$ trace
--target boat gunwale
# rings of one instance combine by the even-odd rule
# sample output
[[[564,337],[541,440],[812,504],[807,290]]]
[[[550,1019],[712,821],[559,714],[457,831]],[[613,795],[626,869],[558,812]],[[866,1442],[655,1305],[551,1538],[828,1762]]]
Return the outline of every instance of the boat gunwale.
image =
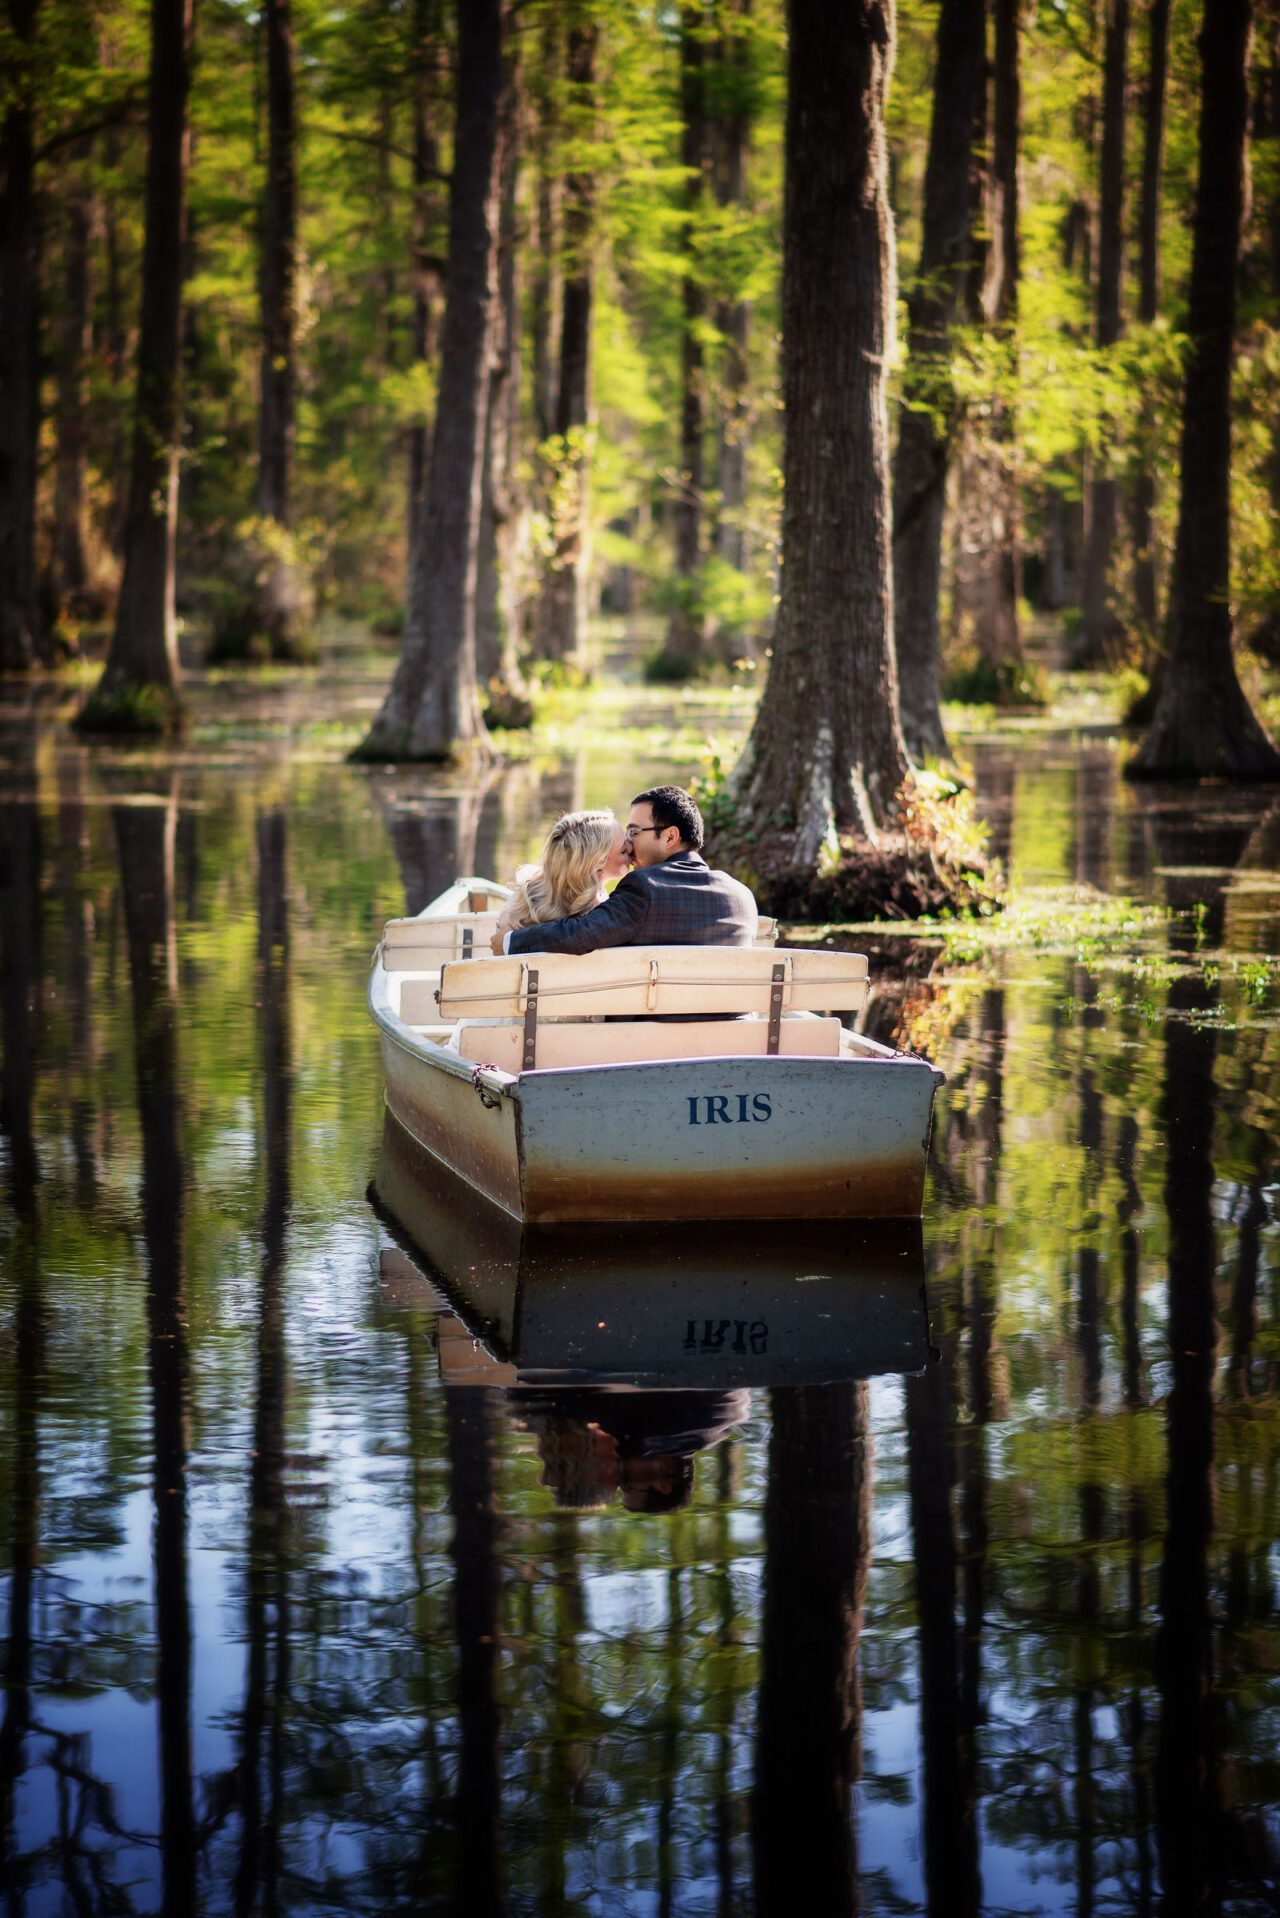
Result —
[[[388,991],[377,992],[379,977],[385,982],[389,978],[381,959],[382,949],[380,944],[372,968],[368,994],[369,1011],[380,1030],[421,1062],[473,1083],[478,1079],[486,1085],[514,1097],[525,1080],[545,1081],[560,1076],[621,1073],[657,1067],[705,1067],[711,1064],[742,1064],[744,1055],[732,1052],[634,1060],[601,1060],[572,1065],[536,1068],[515,1075],[496,1065],[468,1060],[409,1024],[390,1008]],[[835,1069],[857,1065],[877,1064],[920,1067],[930,1072],[941,1087],[946,1075],[924,1056],[892,1049],[857,1033],[849,1036],[868,1049],[855,1059],[846,1054],[815,1057],[804,1062]],[[753,1055],[754,1064],[768,1066],[773,1062],[765,1055]],[[777,1062],[797,1064],[804,1055],[786,1055]]]

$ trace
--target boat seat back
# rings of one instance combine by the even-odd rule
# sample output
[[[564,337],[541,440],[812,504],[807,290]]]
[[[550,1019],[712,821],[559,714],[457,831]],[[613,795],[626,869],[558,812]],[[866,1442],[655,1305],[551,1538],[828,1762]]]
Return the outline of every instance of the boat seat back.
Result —
[[[531,992],[537,1015],[556,1019],[602,1017],[624,1018],[810,1011],[861,1011],[867,994],[867,961],[865,955],[803,949],[684,946],[618,947],[583,955],[529,954],[460,967],[445,965],[438,990],[438,1015],[432,1007],[417,1021],[402,1003],[402,1016],[411,1023],[452,1023],[467,1017],[527,1018]]]
[[[437,971],[447,962],[477,957],[491,957],[490,940],[500,917],[496,910],[421,918],[403,918],[386,921],[383,938],[383,961],[387,972]],[[772,948],[776,945],[778,922],[774,917],[760,916],[753,950]]]
[[[443,964],[473,957],[491,957],[490,940],[499,920],[497,910],[426,918],[409,918],[387,921],[383,938],[383,963],[388,972],[438,971]]]
[[[544,1023],[538,1027],[536,1070],[715,1057],[764,1057],[767,1051],[768,1023],[763,1018],[669,1023],[653,1020],[588,1023]],[[456,1033],[457,1050],[462,1058],[516,1075],[524,1070],[524,1033],[518,1022],[462,1021]],[[780,1024],[778,1057],[838,1057],[842,1027],[837,1017],[784,1016]]]

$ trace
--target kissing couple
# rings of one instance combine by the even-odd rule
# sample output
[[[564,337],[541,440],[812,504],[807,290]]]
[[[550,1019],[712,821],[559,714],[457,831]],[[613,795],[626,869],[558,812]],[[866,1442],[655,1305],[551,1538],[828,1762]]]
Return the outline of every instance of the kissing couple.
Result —
[[[725,872],[709,868],[702,856],[705,827],[693,795],[676,785],[663,785],[641,792],[632,800],[625,827],[608,810],[569,812],[556,821],[545,842],[538,865],[519,869],[513,894],[503,908],[492,941],[493,952],[515,955],[533,952],[583,953],[620,945],[711,944],[750,947],[757,935],[758,909],[752,892]],[[619,880],[612,893],[606,892],[606,881]]]

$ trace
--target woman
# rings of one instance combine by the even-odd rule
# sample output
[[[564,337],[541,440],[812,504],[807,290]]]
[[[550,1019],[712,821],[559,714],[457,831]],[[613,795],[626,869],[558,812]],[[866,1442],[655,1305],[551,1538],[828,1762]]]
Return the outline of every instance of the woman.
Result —
[[[553,826],[543,846],[539,864],[518,869],[514,892],[499,914],[499,931],[539,924],[585,912],[605,899],[605,881],[621,877],[630,867],[622,852],[625,834],[611,811],[583,811],[563,814]]]

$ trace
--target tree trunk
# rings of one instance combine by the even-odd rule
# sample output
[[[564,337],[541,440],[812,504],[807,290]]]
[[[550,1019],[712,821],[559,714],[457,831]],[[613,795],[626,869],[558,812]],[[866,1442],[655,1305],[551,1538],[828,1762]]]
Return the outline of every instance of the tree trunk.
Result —
[[[1136,776],[1280,778],[1280,757],[1251,709],[1237,677],[1233,655],[1230,592],[1231,383],[1234,354],[1237,267],[1243,214],[1247,109],[1247,71],[1251,18],[1250,0],[1219,0],[1207,10],[1201,30],[1202,90],[1200,124],[1200,166],[1195,210],[1188,326],[1190,352],[1185,380],[1181,464],[1182,483],[1172,585],[1169,656],[1150,729],[1130,770]]]
[[[259,453],[257,504],[258,514],[283,530],[290,528],[296,409],[297,266],[297,140],[294,73],[295,59],[289,0],[263,0],[266,39],[268,148],[260,266],[262,345],[260,380]],[[303,613],[297,567],[283,551],[276,551],[271,559],[257,622],[267,641],[272,659],[296,659],[299,654]]]
[[[747,300],[732,295],[719,304],[716,323],[724,342],[717,427],[718,507],[715,531],[715,550],[722,561],[742,572],[747,562],[747,540],[744,519],[750,422],[748,349],[751,309]],[[721,62],[729,94],[729,108],[719,116],[715,129],[717,202],[724,208],[745,209],[747,201],[747,163],[754,104],[749,87],[750,55],[745,35],[752,0],[731,0],[727,18],[735,27],[721,42]]]
[[[967,435],[957,518],[957,560],[953,599],[953,624],[958,636],[973,643],[983,661],[1005,670],[1022,659],[1018,604],[1021,587],[1021,567],[1017,462],[1017,425],[1020,145],[1019,0],[994,0],[994,50],[992,96],[992,155],[986,220],[993,240],[986,254],[981,306],[983,320],[1007,346],[1006,390],[993,396],[987,440],[980,444],[972,431]]]
[[[947,753],[939,701],[941,552],[954,401],[949,374],[950,333],[970,255],[975,141],[980,128],[985,69],[985,0],[943,0],[939,12],[930,143],[925,177],[922,240],[918,275],[909,298],[908,367],[893,474],[895,641],[903,730],[908,750],[915,759]]]
[[[1264,78],[1262,82],[1258,137],[1266,137],[1280,142],[1280,19],[1273,6],[1267,25]],[[1266,257],[1268,284],[1273,313],[1280,305],[1280,184],[1274,175],[1266,222]],[[1270,457],[1268,463],[1268,486],[1273,515],[1280,521],[1280,400],[1273,396]]]
[[[559,18],[555,9],[547,8],[541,18],[539,59],[535,68],[535,137],[537,145],[537,187],[535,207],[535,235],[531,280],[530,320],[535,430],[540,445],[550,438],[554,430],[558,397],[553,346],[562,292],[559,250],[559,184],[555,159],[557,140],[557,77],[561,64]]]
[[[414,237],[412,351],[415,364],[427,366],[436,354],[437,269],[428,265],[433,189],[439,170],[439,153],[431,116],[436,111],[435,85],[440,79],[440,26],[436,0],[415,0],[414,23]],[[424,417],[410,428],[408,440],[408,483],[407,546],[411,552],[416,544],[418,520],[424,501],[429,449],[429,427]]]
[[[834,830],[850,828],[872,841],[889,822],[908,767],[898,715],[894,653],[886,380],[894,297],[893,235],[888,210],[884,110],[893,45],[893,7],[870,0],[849,7],[834,0],[791,0],[783,256],[784,509],[780,600],[771,672],[733,784],[739,823],[757,836],[752,860],[795,879],[811,878]]]
[[[35,664],[39,636],[35,556],[35,519],[38,417],[38,228],[35,191],[33,110],[29,95],[34,69],[33,49],[39,0],[8,0],[7,26],[17,46],[26,50],[21,77],[10,93],[0,131],[0,379],[0,671],[21,671]]]
[[[103,331],[107,366],[112,387],[119,393],[125,385],[130,344],[126,328],[124,291],[125,269],[120,214],[111,192],[104,194],[103,216],[105,248],[104,319]],[[124,407],[113,405],[107,452],[111,492],[108,543],[112,556],[122,563],[128,499],[128,438]],[[103,140],[103,160],[107,176],[115,176],[121,164],[120,130],[109,127]]]
[[[476,654],[478,683],[488,690],[494,723],[510,723],[525,712],[527,703],[518,659],[520,584],[518,576],[522,527],[527,521],[516,472],[520,449],[521,319],[517,196],[520,162],[519,92],[514,61],[509,66],[502,111],[503,172],[499,234],[498,298],[494,349],[489,378],[476,595]]]
[[[450,187],[449,274],[435,424],[426,494],[409,561],[405,635],[400,660],[384,704],[354,757],[372,760],[441,760],[486,741],[475,678],[475,588],[489,352],[494,307],[500,168],[499,114],[503,82],[504,0],[476,0],[458,15],[456,149]]]
[[[91,581],[87,549],[88,377],[92,351],[91,246],[94,222],[92,193],[74,162],[66,197],[63,266],[63,311],[57,373],[58,392],[57,449],[54,503],[53,567],[57,600],[73,611],[81,610]]]
[[[129,710],[127,694],[155,688],[172,718],[176,716],[180,681],[174,596],[174,565],[181,419],[181,302],[186,189],[190,139],[187,110],[191,62],[192,0],[152,0],[146,218],[135,418],[126,527],[124,569],[111,648],[102,680],[86,706],[81,722],[91,727],[99,715],[122,729],[139,723],[141,709]]]
[[[660,659],[663,678],[687,678],[698,669],[705,641],[701,575],[702,551],[704,396],[704,358],[701,335],[706,309],[705,291],[695,260],[695,229],[704,189],[707,137],[705,86],[705,10],[702,0],[684,0],[681,9],[681,61],[680,100],[682,119],[681,164],[685,171],[684,202],[684,268],[682,289],[681,387],[679,481],[672,514],[675,540],[674,602]]]
[[[538,651],[547,658],[581,667],[585,660],[587,574],[589,562],[589,432],[593,279],[594,181],[590,174],[578,169],[565,179],[563,222],[565,260],[556,412],[554,417],[555,463],[552,520],[555,549],[545,581],[539,612]],[[581,18],[570,27],[567,46],[567,71],[571,104],[568,133],[589,139],[594,127],[597,23]]]
[[[257,504],[259,513],[288,527],[295,433],[297,242],[296,118],[294,94],[294,55],[289,0],[263,0],[267,53],[267,106],[268,144],[260,271],[262,341]]]
[[[1149,46],[1139,224],[1139,323],[1147,327],[1155,321],[1159,307],[1159,235],[1165,117],[1165,100],[1171,0],[1152,0],[1148,17]],[[1133,552],[1133,594],[1138,621],[1148,644],[1154,639],[1158,625],[1158,589],[1155,546],[1156,492],[1154,462],[1148,457],[1136,478],[1131,504],[1130,523]]]
[[[1126,80],[1129,15],[1129,0],[1107,0],[1104,45],[1100,202],[1095,315],[1095,344],[1104,350],[1114,345],[1123,331],[1124,196]],[[1114,657],[1122,629],[1114,603],[1111,572],[1118,513],[1118,483],[1108,469],[1109,454],[1105,447],[1098,457],[1100,468],[1090,478],[1086,516],[1087,521],[1081,621],[1071,660],[1078,666],[1098,665]]]

